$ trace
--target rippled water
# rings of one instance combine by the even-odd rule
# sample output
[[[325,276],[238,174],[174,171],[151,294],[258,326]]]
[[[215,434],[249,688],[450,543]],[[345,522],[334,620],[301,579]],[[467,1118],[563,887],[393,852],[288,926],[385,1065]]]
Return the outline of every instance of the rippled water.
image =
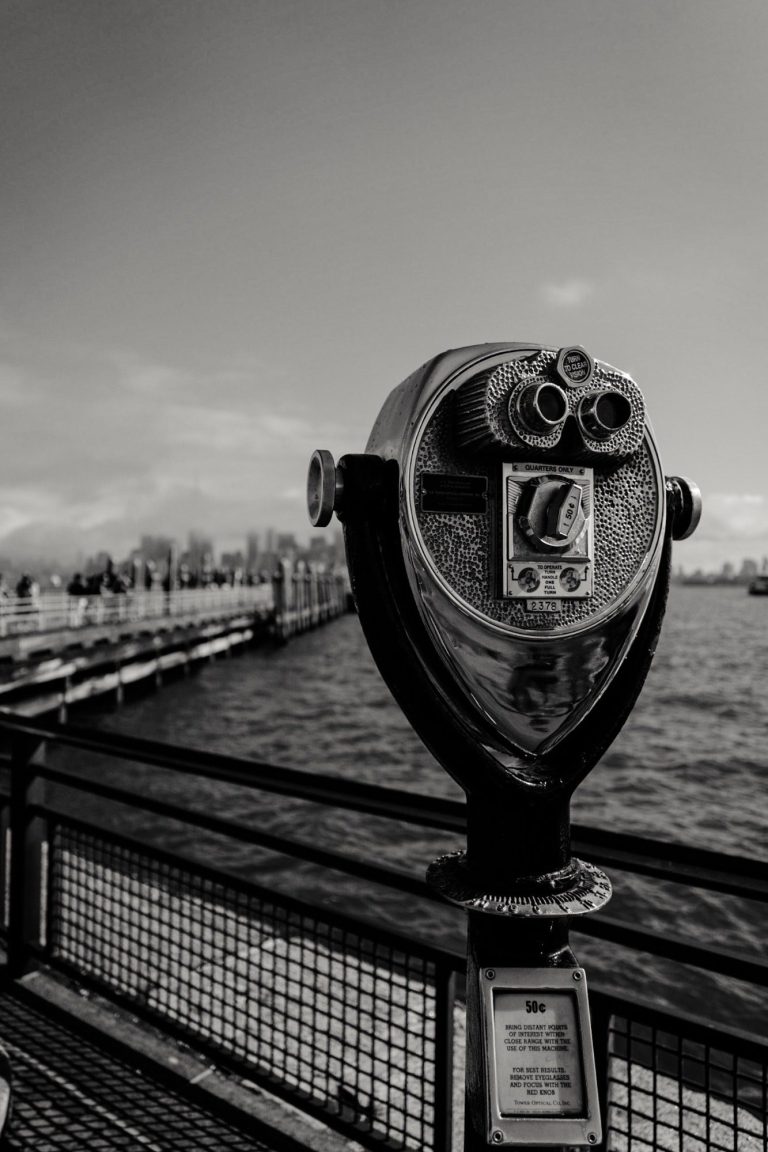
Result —
[[[768,805],[766,738],[768,726],[768,599],[748,597],[743,589],[673,587],[657,657],[631,720],[577,794],[572,809],[577,821],[768,860],[765,830]],[[112,711],[88,717],[103,727],[174,743],[436,794],[460,796],[460,792],[414,735],[382,682],[365,645],[357,618],[349,615],[282,648],[254,648],[237,657],[206,666],[196,675]],[[185,794],[225,814],[287,833],[421,870],[439,852],[460,845],[449,837],[259,794],[245,795],[218,784],[184,782]],[[760,952],[765,949],[765,906],[616,875],[614,912],[649,927],[713,939],[722,947]],[[695,1006],[704,988],[720,995],[725,982],[707,976],[697,983],[697,993],[655,989],[661,999]],[[622,958],[622,980],[662,981],[662,966],[656,964],[650,977],[647,965],[628,955]],[[348,906],[353,897],[349,884],[341,881],[321,894],[326,901]],[[384,912],[423,924],[423,915],[382,896]],[[223,863],[243,869],[246,855],[239,846],[220,847]],[[457,931],[456,922],[430,910],[430,925],[449,936]],[[274,878],[286,873],[286,863],[259,857],[257,866]],[[579,944],[605,973],[605,955],[594,942]],[[740,999],[744,1019],[759,1009],[753,995],[746,993]],[[159,788],[155,776],[145,775],[145,788]],[[293,865],[292,882],[304,873]],[[187,833],[178,832],[178,847]]]
[[[720,850],[768,857],[765,832],[768,797],[768,599],[748,597],[742,589],[673,587],[655,662],[633,715],[605,757],[577,793],[573,810],[580,821],[665,837]],[[377,673],[355,616],[348,616],[279,648],[253,648],[237,658],[206,666],[198,675],[93,719],[101,726],[186,745],[400,787],[451,795],[461,794],[412,732]]]

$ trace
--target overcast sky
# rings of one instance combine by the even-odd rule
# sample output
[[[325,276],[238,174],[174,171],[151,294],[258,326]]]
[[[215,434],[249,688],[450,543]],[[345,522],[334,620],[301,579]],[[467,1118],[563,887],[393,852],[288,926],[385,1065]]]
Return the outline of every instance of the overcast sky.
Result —
[[[104,547],[123,554],[142,531],[209,530],[223,546],[270,524],[308,536],[304,499],[305,466],[314,447],[360,452],[385,394],[418,365],[444,348],[497,339],[577,344],[632,374],[646,395],[667,472],[695,477],[704,491],[706,514],[697,537],[676,547],[676,562],[690,567],[768,553],[767,417],[768,5],[762,0],[234,0],[1,0],[2,267],[0,305],[0,554],[43,541],[53,553]]]

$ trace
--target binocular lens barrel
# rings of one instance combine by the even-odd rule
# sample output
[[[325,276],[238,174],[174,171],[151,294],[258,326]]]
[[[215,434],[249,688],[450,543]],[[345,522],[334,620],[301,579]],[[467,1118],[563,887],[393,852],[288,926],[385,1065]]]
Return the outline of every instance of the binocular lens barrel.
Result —
[[[550,433],[560,424],[567,414],[568,406],[566,395],[560,387],[548,382],[531,384],[522,391],[517,402],[518,413],[523,423],[531,432],[543,434]]]
[[[578,419],[583,430],[593,439],[605,439],[626,426],[632,416],[632,406],[630,400],[621,393],[613,391],[603,391],[585,397],[580,403],[578,411]]]

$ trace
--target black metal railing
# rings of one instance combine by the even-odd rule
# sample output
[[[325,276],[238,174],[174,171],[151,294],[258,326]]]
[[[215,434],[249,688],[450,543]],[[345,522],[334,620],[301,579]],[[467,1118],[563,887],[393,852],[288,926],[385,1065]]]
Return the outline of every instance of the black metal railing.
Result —
[[[439,1124],[447,1108],[435,1093],[448,1077],[449,1046],[438,1043],[436,1022],[451,1014],[453,972],[440,953],[389,932],[381,931],[270,892],[77,821],[53,818],[49,825],[46,942],[38,955],[155,1020],[172,1032],[308,1104],[313,1112],[364,1131],[380,1142],[416,1148],[441,1147]]]
[[[608,1053],[609,1146],[614,1152],[677,1149],[688,1152],[757,1152],[766,1148],[766,1094],[768,1086],[765,1045],[737,1032],[718,1030],[689,1017],[661,1012],[653,1006],[636,1003],[627,1015],[615,1010],[608,1027]]]
[[[143,793],[104,772],[90,779],[68,765],[45,764],[44,748],[97,753],[105,765],[136,761],[169,772],[444,830],[463,830],[463,804],[95,731],[22,719],[1,714],[0,732],[9,746],[10,789],[3,803],[0,884],[10,972],[18,977],[33,963],[46,964],[111,997],[230,1068],[284,1096],[370,1148],[460,1149],[453,1074],[462,1064],[453,1039],[461,1022],[462,952],[295,897],[143,839],[138,819],[131,835],[116,832],[97,817],[101,803],[262,849],[428,901],[433,898],[420,876],[222,817],[209,809]],[[766,1095],[768,1042],[682,1011],[661,1010],[629,989],[620,996],[592,981],[593,1030],[607,1118],[604,1148],[747,1152],[768,1146]],[[630,872],[764,902],[768,899],[768,867],[763,863],[579,827],[574,837],[580,856]],[[760,960],[602,915],[585,918],[578,928],[599,939],[761,986],[768,984],[768,965]],[[87,798],[96,816],[76,813]]]

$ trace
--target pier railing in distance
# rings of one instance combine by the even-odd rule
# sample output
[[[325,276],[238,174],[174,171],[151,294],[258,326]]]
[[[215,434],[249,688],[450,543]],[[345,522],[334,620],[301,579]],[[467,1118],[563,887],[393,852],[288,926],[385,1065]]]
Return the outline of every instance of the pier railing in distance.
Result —
[[[186,618],[206,618],[217,615],[248,612],[272,616],[277,634],[285,637],[337,615],[346,609],[349,586],[346,571],[317,569],[300,560],[297,564],[281,561],[271,579],[255,584],[227,584],[198,587],[132,589],[119,593],[106,592],[96,595],[70,595],[63,591],[24,597],[0,596],[0,639],[35,633],[51,633]]]
[[[180,589],[166,592],[159,588],[150,591],[132,590],[118,594],[70,596],[65,593],[47,593],[33,598],[5,597],[0,600],[0,637],[26,632],[81,628],[94,625],[152,620],[171,616],[213,612],[232,609],[271,608],[274,601],[271,582],[252,586],[243,585]]]
[[[133,789],[110,768],[136,761],[193,780],[216,781],[448,831],[463,829],[463,804],[302,771],[292,770],[81,728],[0,714],[9,787],[3,798],[0,891],[10,971],[16,976],[39,964],[69,976],[215,1059],[218,1064],[272,1090],[369,1148],[461,1151],[457,1108],[462,1086],[453,1079],[462,1057],[453,1040],[460,1023],[464,952],[286,893],[233,867],[203,862],[171,847],[183,826],[232,845],[222,858],[247,857],[248,847],[266,849],[331,872],[340,886],[345,876],[427,901],[433,898],[421,877],[222,817],[208,804],[181,806],[158,788]],[[664,1010],[630,988],[620,994],[593,983],[591,1002],[608,1152],[683,1149],[687,1152],[750,1152],[767,1147],[768,1041],[733,1027],[715,1027],[702,1015]],[[580,827],[574,833],[580,855],[641,874],[763,902],[768,900],[767,864]],[[578,926],[599,939],[764,987],[768,984],[768,963],[598,914]],[[99,755],[98,776],[79,771],[77,752]]]

